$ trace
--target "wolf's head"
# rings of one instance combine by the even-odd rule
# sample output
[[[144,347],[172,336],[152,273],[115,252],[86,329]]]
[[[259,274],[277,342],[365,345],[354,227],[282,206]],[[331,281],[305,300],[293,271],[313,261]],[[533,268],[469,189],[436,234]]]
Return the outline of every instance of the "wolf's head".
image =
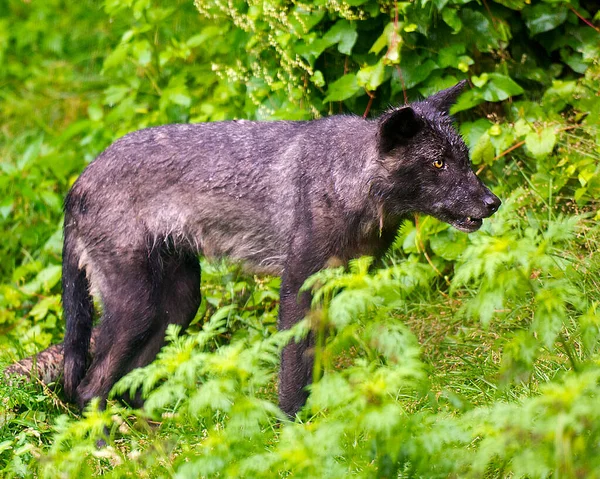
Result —
[[[381,162],[385,170],[385,203],[390,211],[401,214],[410,211],[428,214],[450,224],[461,231],[472,232],[481,227],[483,218],[490,217],[499,207],[501,202],[482,182],[472,170],[467,147],[454,127],[448,112],[467,83],[463,81],[422,101],[392,110],[379,118],[379,133],[378,144]]]

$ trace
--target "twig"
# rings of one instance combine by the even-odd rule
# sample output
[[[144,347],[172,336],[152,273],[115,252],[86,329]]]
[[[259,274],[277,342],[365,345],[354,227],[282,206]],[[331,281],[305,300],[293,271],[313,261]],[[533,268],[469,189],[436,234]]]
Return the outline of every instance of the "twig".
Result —
[[[398,7],[397,0],[394,0],[394,8],[395,12],[394,17],[394,26],[393,33],[390,45],[386,53],[385,58],[387,58],[392,49],[396,47],[398,43],[398,33],[399,24]],[[404,105],[408,104],[408,101],[405,84],[403,76],[401,69],[399,65],[394,65],[399,75],[402,87],[404,100]]]
[[[365,89],[366,92],[369,97],[369,100],[366,108],[364,113],[363,114],[363,118],[365,118],[366,119],[368,115],[372,105],[375,95],[371,92],[370,91]]]
[[[404,99],[404,103],[405,105],[408,104],[408,100],[407,95],[405,84],[402,72],[400,67],[398,66],[400,65],[396,65],[396,68],[398,72],[402,87]]]
[[[497,30],[497,20],[492,13],[486,1],[487,0],[483,0],[483,3],[487,11],[491,18],[494,28],[495,29]]]
[[[348,64],[349,56],[346,56],[345,59],[344,63],[344,67],[343,76],[345,76],[348,72]],[[341,100],[339,103],[339,112],[340,114],[343,113],[343,103]]]
[[[572,5],[568,5],[569,9],[580,19],[589,26],[599,33],[600,33],[600,28],[597,27],[589,21],[582,16]]]

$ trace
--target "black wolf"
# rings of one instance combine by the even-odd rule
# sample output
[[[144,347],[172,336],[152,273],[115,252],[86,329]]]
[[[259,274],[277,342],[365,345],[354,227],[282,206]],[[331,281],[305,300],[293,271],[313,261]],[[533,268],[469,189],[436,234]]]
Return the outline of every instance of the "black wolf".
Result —
[[[65,200],[63,267],[63,302],[67,326],[64,346],[65,392],[82,407],[94,397],[105,398],[116,381],[128,371],[151,362],[163,344],[164,332],[170,322],[186,327],[194,317],[201,301],[198,253],[210,257],[223,255],[243,261],[255,270],[281,275],[279,327],[287,330],[304,316],[310,304],[310,295],[298,291],[304,281],[334,257],[345,261],[362,254],[381,255],[391,243],[401,219],[414,212],[431,215],[469,233],[476,230],[500,206],[500,200],[487,189],[471,170],[467,147],[452,125],[449,109],[464,86],[464,81],[425,100],[389,111],[374,121],[351,116],[335,116],[312,121],[251,122],[239,121],[163,126],[136,131],[116,141],[84,170]],[[312,371],[309,339],[287,345],[282,354],[279,389],[280,407],[291,416],[304,404]],[[93,295],[99,295],[103,310],[95,357],[86,372],[86,360],[92,326]]]

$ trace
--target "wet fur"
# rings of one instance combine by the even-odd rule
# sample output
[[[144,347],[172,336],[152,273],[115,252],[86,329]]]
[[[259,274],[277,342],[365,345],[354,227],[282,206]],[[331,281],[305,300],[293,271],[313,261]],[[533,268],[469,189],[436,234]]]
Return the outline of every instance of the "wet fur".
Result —
[[[308,276],[322,268],[332,256],[344,261],[362,254],[382,255],[389,245],[402,218],[415,212],[429,214],[463,228],[467,217],[486,218],[496,210],[500,202],[471,171],[466,146],[453,127],[447,111],[464,85],[460,84],[422,102],[395,109],[372,121],[346,115],[305,122],[258,122],[240,121],[164,126],[137,131],[119,139],[87,167],[68,194],[65,204],[63,267],[63,301],[67,325],[65,341],[65,392],[82,407],[95,396],[104,399],[116,381],[128,371],[151,362],[162,345],[165,328],[170,322],[187,327],[200,305],[200,272],[197,255],[231,257],[260,272],[282,275],[279,328],[288,329],[305,315],[311,298],[298,290]],[[309,339],[288,345],[282,353],[279,393],[281,409],[292,416],[304,404],[312,370]],[[87,354],[92,323],[93,295],[99,296],[104,310],[94,360],[87,369]],[[444,172],[432,166],[433,159],[445,160]]]

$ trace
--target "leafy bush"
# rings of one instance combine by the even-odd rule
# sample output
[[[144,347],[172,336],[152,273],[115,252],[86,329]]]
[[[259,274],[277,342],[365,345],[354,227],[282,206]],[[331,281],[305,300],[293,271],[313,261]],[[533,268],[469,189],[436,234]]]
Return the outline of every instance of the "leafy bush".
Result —
[[[0,0],[5,15],[0,21],[0,110],[3,116],[0,144],[0,223],[6,234],[0,248],[0,360],[4,365],[60,341],[63,331],[60,302],[61,200],[79,171],[114,139],[130,131],[155,124],[232,119],[305,119],[341,112],[367,116],[467,79],[471,86],[454,109],[477,171],[505,202],[479,233],[467,236],[431,218],[406,219],[389,254],[381,263],[366,257],[316,274],[304,287],[313,291],[313,311],[293,331],[275,332],[278,279],[247,277],[235,265],[203,263],[203,305],[188,336],[170,328],[167,345],[153,364],[122,379],[115,392],[140,391],[148,398],[144,410],[131,410],[115,399],[104,412],[92,406],[80,416],[54,391],[37,383],[1,382],[0,469],[5,477],[137,476],[348,477],[599,477],[598,425],[600,305],[598,200],[600,196],[599,15],[590,1],[446,0],[406,2],[365,0],[290,2],[275,0],[170,2],[139,0],[73,3]],[[317,333],[315,383],[307,406],[293,423],[275,406],[279,349],[293,336],[305,335],[310,327]],[[95,444],[108,430],[107,448]]]

